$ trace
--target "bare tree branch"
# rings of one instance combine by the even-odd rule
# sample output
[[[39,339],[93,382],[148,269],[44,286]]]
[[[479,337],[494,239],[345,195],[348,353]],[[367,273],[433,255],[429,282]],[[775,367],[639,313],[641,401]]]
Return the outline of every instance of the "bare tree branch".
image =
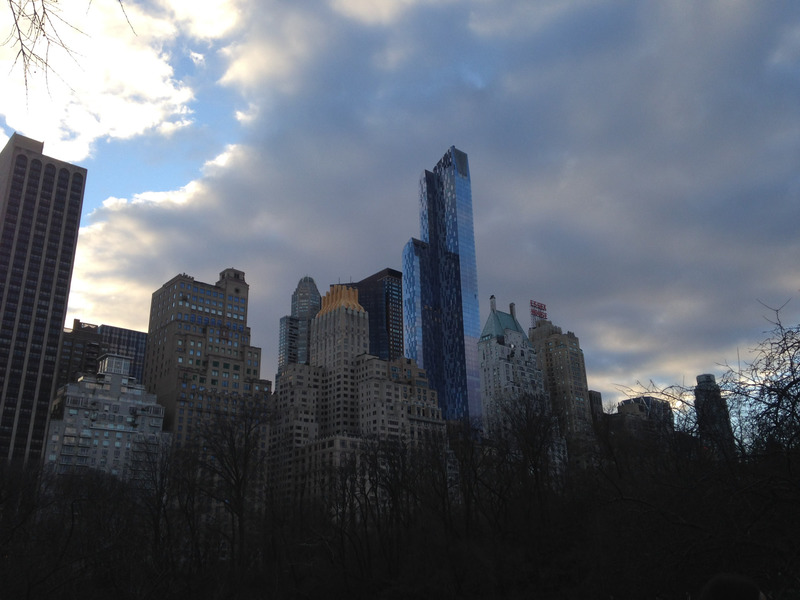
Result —
[[[26,91],[28,88],[31,76],[41,71],[47,81],[51,73],[58,74],[51,66],[50,59],[52,49],[62,51],[77,62],[75,51],[62,36],[64,29],[86,35],[76,24],[64,18],[58,0],[7,0],[12,24],[7,35],[0,41],[0,45],[10,46],[16,50],[13,67],[19,66],[22,70]],[[117,0],[123,15],[131,31],[135,34],[132,24],[124,6],[123,0]],[[91,7],[91,0],[86,7]]]

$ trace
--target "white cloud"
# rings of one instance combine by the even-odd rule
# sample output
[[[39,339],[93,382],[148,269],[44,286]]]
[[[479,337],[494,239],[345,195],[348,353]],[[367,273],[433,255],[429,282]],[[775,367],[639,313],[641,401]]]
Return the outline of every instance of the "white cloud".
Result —
[[[247,124],[252,122],[258,117],[259,113],[259,106],[256,104],[251,102],[246,110],[237,110],[235,114],[237,121]]]
[[[95,140],[102,138],[126,139],[151,131],[171,132],[177,127],[188,125],[189,104],[193,99],[193,92],[188,86],[176,80],[170,63],[171,57],[165,46],[177,33],[170,21],[152,17],[140,11],[136,4],[124,5],[131,26],[117,3],[92,3],[88,11],[82,3],[61,4],[62,18],[76,29],[64,25],[57,31],[70,53],[53,46],[48,50],[49,72],[31,73],[26,82],[20,65],[14,66],[14,48],[12,44],[0,47],[0,70],[9,73],[4,89],[4,103],[0,108],[8,126],[34,138],[46,141],[48,152],[66,160],[81,161],[87,157]]]
[[[239,7],[240,2],[233,0],[205,0],[201,3],[191,0],[162,0],[162,8],[170,13],[175,20],[193,37],[201,39],[220,39],[230,34],[240,23],[241,13]]]
[[[222,172],[225,168],[229,166],[232,159],[238,149],[235,145],[230,145],[226,147],[225,151],[205,163],[203,167],[203,173],[207,175]]]
[[[182,119],[174,121],[164,121],[158,125],[157,129],[162,135],[167,136],[174,134],[177,131],[189,127],[193,124],[193,120],[189,119]]]
[[[221,80],[222,84],[236,85],[245,88],[270,84],[282,92],[288,94],[297,93],[299,80],[297,76],[308,62],[323,52],[328,29],[325,23],[310,12],[290,8],[284,12],[277,10],[266,17],[262,15],[260,25],[250,30],[250,37],[227,46],[223,51],[229,62],[228,68]]]
[[[170,203],[179,205],[189,202],[198,191],[202,184],[196,181],[192,181],[178,190],[172,191],[160,191],[162,192],[151,191],[143,192],[136,195],[133,200],[132,204],[157,204]]]
[[[103,201],[102,206],[107,209],[111,210],[123,208],[128,202],[127,199],[114,197],[110,197]]]

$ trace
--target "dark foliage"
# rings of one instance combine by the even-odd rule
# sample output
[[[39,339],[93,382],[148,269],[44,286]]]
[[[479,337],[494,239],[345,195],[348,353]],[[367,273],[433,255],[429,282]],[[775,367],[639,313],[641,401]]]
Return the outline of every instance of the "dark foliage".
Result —
[[[729,377],[726,394],[736,421],[738,457],[736,461],[702,459],[692,443],[691,422],[666,443],[637,443],[635,439],[608,440],[598,431],[600,453],[592,468],[558,473],[547,450],[553,429],[524,408],[508,417],[508,436],[479,444],[469,429],[451,429],[448,443],[434,439],[421,446],[372,439],[329,475],[325,495],[284,506],[273,501],[264,476],[263,435],[266,414],[241,409],[237,421],[211,424],[201,448],[161,454],[138,479],[126,482],[94,473],[54,476],[6,467],[0,473],[0,586],[3,598],[232,599],[269,598],[400,598],[679,599],[693,598],[714,572],[738,572],[750,576],[775,600],[800,597],[800,479],[797,473],[798,393],[795,355],[799,331],[778,326],[755,363]]]

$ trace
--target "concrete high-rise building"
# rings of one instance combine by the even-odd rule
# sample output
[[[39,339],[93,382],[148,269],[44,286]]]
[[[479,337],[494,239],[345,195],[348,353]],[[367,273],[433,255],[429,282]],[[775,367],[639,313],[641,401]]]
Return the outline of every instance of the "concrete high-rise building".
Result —
[[[134,477],[138,461],[137,454],[148,453],[152,456],[163,448],[166,434],[162,434],[164,408],[156,403],[156,395],[145,393],[144,387],[129,375],[131,361],[126,356],[103,355],[95,374],[84,375],[76,382],[69,383],[59,389],[54,400],[49,428],[45,464],[59,473],[77,470],[94,469],[125,478]]]
[[[352,285],[358,292],[359,302],[369,314],[369,353],[383,360],[394,360],[404,357],[403,323],[402,272],[387,268]]]
[[[701,450],[706,457],[725,460],[733,460],[736,455],[736,447],[727,404],[722,396],[720,388],[713,374],[702,374],[697,376],[697,385],[694,390],[695,400],[695,407]]]
[[[594,390],[588,390],[588,394],[590,410],[595,428],[603,421],[605,415],[603,405],[603,401],[601,392]]]
[[[330,397],[339,401],[336,408],[322,413],[319,422],[321,436],[341,434],[358,435],[359,427],[358,402],[353,362],[357,356],[368,353],[369,347],[368,315],[358,301],[358,292],[353,288],[341,285],[332,285],[322,302],[322,307],[311,324],[310,364],[324,368],[329,376],[324,383]]]
[[[515,305],[510,304],[508,313],[497,310],[495,296],[490,296],[490,312],[481,334],[478,346],[481,363],[481,396],[483,404],[484,434],[489,442],[508,443],[516,446],[521,443],[526,444],[525,454],[553,478],[553,482],[560,480],[564,473],[568,453],[566,443],[560,432],[558,422],[552,411],[543,373],[539,367],[535,350],[517,319]]]
[[[529,330],[529,337],[537,356],[539,368],[544,372],[545,381],[554,415],[558,418],[559,428],[567,443],[570,463],[584,467],[593,463],[598,448],[594,429],[583,353],[578,337],[572,332],[563,333],[561,328],[554,325],[546,319],[537,319],[534,327]]]
[[[321,296],[312,277],[306,276],[301,279],[292,295],[291,304],[291,314],[281,318],[280,322],[279,341],[278,374],[289,364],[308,364],[309,360],[310,334],[310,323],[321,307]]]
[[[217,284],[203,283],[186,274],[177,275],[152,294],[144,375],[144,382],[148,391],[157,395],[159,403],[166,407],[165,427],[175,434],[175,442],[179,444],[187,440],[187,432],[177,420],[178,409],[193,396],[202,392],[206,395],[217,396],[234,395],[243,396],[268,394],[272,385],[269,381],[260,379],[261,349],[251,345],[251,332],[247,322],[249,289],[244,272],[229,267],[221,272]]]
[[[536,354],[525,332],[516,317],[515,305],[511,303],[508,313],[497,310],[495,296],[490,297],[490,313],[482,331],[478,345],[481,364],[481,396],[483,404],[484,432],[490,437],[501,430],[510,417],[514,417],[508,413],[514,410],[516,402],[523,397],[531,406],[532,410],[543,418],[550,418],[551,413],[542,371],[538,368]]]
[[[76,382],[81,375],[97,373],[99,357],[105,354],[124,356],[131,360],[129,376],[142,384],[147,333],[108,325],[96,325],[82,322],[78,319],[74,319],[72,329],[64,329],[58,363],[57,389],[66,384]]]
[[[74,319],[72,329],[65,329],[62,336],[57,366],[57,373],[56,390],[71,382],[77,382],[82,375],[97,373],[99,358],[101,354],[101,340],[97,325],[82,322],[78,319]]]
[[[452,146],[432,171],[424,171],[420,181],[420,240],[412,238],[405,246],[403,256],[404,329],[406,354],[424,368],[437,392],[443,413],[447,420],[467,419],[481,422],[480,375],[477,343],[480,333],[480,322],[470,174],[467,154]]]
[[[40,461],[43,453],[50,404],[56,376],[56,365],[69,294],[87,170],[43,155],[43,144],[15,133],[0,154],[0,291],[0,437],[0,460]]]
[[[358,291],[350,286],[333,285],[323,299],[321,309],[312,322],[310,364],[289,364],[277,381],[272,406],[275,419],[270,429],[271,476],[277,493],[287,501],[305,494],[323,495],[333,468],[352,458],[366,439],[413,443],[435,436],[444,436],[444,427],[436,391],[429,386],[426,373],[411,359],[401,358],[387,362],[369,354],[369,317],[359,302]]]

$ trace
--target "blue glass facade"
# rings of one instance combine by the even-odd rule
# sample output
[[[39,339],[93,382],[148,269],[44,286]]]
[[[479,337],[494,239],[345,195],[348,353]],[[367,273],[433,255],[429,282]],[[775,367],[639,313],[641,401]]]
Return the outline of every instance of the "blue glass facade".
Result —
[[[467,154],[452,146],[432,171],[425,171],[420,181],[420,210],[421,240],[412,239],[406,244],[403,254],[404,326],[406,353],[427,371],[429,379],[437,391],[444,418],[479,420],[481,416],[479,365],[477,345],[480,333],[480,323],[470,177]]]

